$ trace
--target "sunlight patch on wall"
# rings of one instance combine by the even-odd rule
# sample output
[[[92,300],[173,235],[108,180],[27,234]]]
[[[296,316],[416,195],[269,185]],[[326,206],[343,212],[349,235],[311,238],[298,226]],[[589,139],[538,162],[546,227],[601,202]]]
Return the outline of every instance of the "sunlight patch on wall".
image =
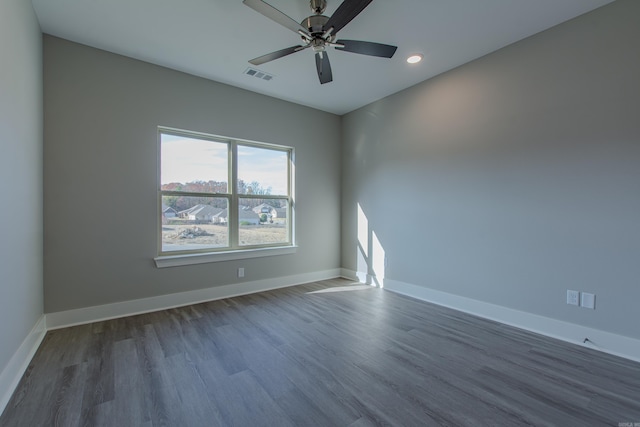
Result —
[[[360,204],[358,202],[357,207],[357,242],[356,249],[357,253],[356,264],[356,277],[360,282],[370,284],[382,288],[384,284],[386,261],[386,255],[380,240],[370,225],[369,221]]]
[[[368,220],[361,207],[359,203],[357,206],[357,230],[358,242],[363,252],[364,257],[368,257],[369,239],[369,227]]]
[[[382,288],[384,287],[385,269],[385,252],[379,239],[375,232],[376,231],[372,231],[372,242],[371,261],[371,265],[373,272],[373,279],[378,287]]]
[[[357,256],[356,275],[359,281],[363,283],[369,283],[370,281],[368,277],[368,266],[369,236],[368,220],[359,203],[357,206],[357,248],[356,246]]]

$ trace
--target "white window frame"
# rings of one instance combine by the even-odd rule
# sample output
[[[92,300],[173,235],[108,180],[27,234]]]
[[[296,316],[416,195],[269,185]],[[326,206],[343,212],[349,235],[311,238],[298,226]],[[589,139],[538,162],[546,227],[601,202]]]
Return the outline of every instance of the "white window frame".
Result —
[[[294,168],[294,148],[287,146],[239,139],[167,127],[158,127],[157,139],[158,143],[158,166],[157,170],[158,204],[156,216],[158,222],[157,227],[157,251],[158,255],[154,260],[158,268],[270,256],[295,253],[296,249],[295,241]],[[196,193],[162,190],[161,179],[161,140],[162,134],[207,140],[228,145],[228,178],[227,193]],[[222,198],[227,198],[228,232],[228,246],[219,248],[209,248],[200,250],[162,251],[162,197],[168,195],[199,196]],[[287,153],[288,163],[288,195],[262,195],[238,194],[238,146],[245,146],[279,151]],[[289,238],[287,242],[273,244],[239,245],[239,233],[240,227],[238,215],[239,209],[239,200],[245,198],[287,200],[287,233]]]

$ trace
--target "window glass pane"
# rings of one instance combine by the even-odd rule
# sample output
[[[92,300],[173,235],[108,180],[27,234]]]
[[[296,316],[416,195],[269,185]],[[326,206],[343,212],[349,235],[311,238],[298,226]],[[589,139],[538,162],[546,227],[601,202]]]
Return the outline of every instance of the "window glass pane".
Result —
[[[193,250],[202,250],[225,247],[229,245],[227,198],[170,196],[164,195],[162,199],[162,211],[161,215],[162,225],[162,252]]]
[[[228,193],[228,147],[226,143],[218,142],[186,136],[177,136],[162,133],[161,138],[161,189],[165,191],[179,191],[205,193]]]
[[[160,229],[160,252],[166,254],[197,252],[220,252],[292,244],[292,235],[290,180],[294,178],[290,162],[293,149],[266,144],[242,142],[226,138],[160,128],[160,194],[162,202]],[[231,153],[236,153],[237,157],[232,160]]]
[[[289,242],[288,221],[290,217],[286,199],[259,199],[239,198],[239,242],[241,246],[277,244]]]
[[[238,145],[238,194],[245,194],[274,195],[288,195],[288,153],[284,151]]]

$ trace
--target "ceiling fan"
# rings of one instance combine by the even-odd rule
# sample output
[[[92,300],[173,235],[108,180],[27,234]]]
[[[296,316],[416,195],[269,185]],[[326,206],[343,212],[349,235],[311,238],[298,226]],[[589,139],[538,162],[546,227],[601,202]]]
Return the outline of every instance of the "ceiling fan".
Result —
[[[243,0],[244,4],[279,24],[295,32],[301,36],[304,44],[290,47],[255,58],[248,62],[257,66],[309,48],[314,51],[318,76],[321,84],[333,81],[330,62],[326,51],[327,47],[332,47],[338,50],[372,56],[391,58],[398,47],[389,45],[364,41],[337,39],[337,33],[366,8],[373,0],[344,0],[331,17],[322,15],[326,7],[326,0],[310,0],[310,6],[314,14],[304,19],[300,24],[288,16],[262,0]]]

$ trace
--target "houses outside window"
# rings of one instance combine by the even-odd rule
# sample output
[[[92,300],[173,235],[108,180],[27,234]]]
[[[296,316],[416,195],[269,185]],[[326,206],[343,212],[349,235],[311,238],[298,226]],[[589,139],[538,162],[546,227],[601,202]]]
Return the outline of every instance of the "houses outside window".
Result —
[[[293,148],[262,143],[243,141],[198,133],[166,128],[159,128],[160,155],[159,190],[159,255],[173,255],[223,252],[291,246],[293,233],[292,208]]]

